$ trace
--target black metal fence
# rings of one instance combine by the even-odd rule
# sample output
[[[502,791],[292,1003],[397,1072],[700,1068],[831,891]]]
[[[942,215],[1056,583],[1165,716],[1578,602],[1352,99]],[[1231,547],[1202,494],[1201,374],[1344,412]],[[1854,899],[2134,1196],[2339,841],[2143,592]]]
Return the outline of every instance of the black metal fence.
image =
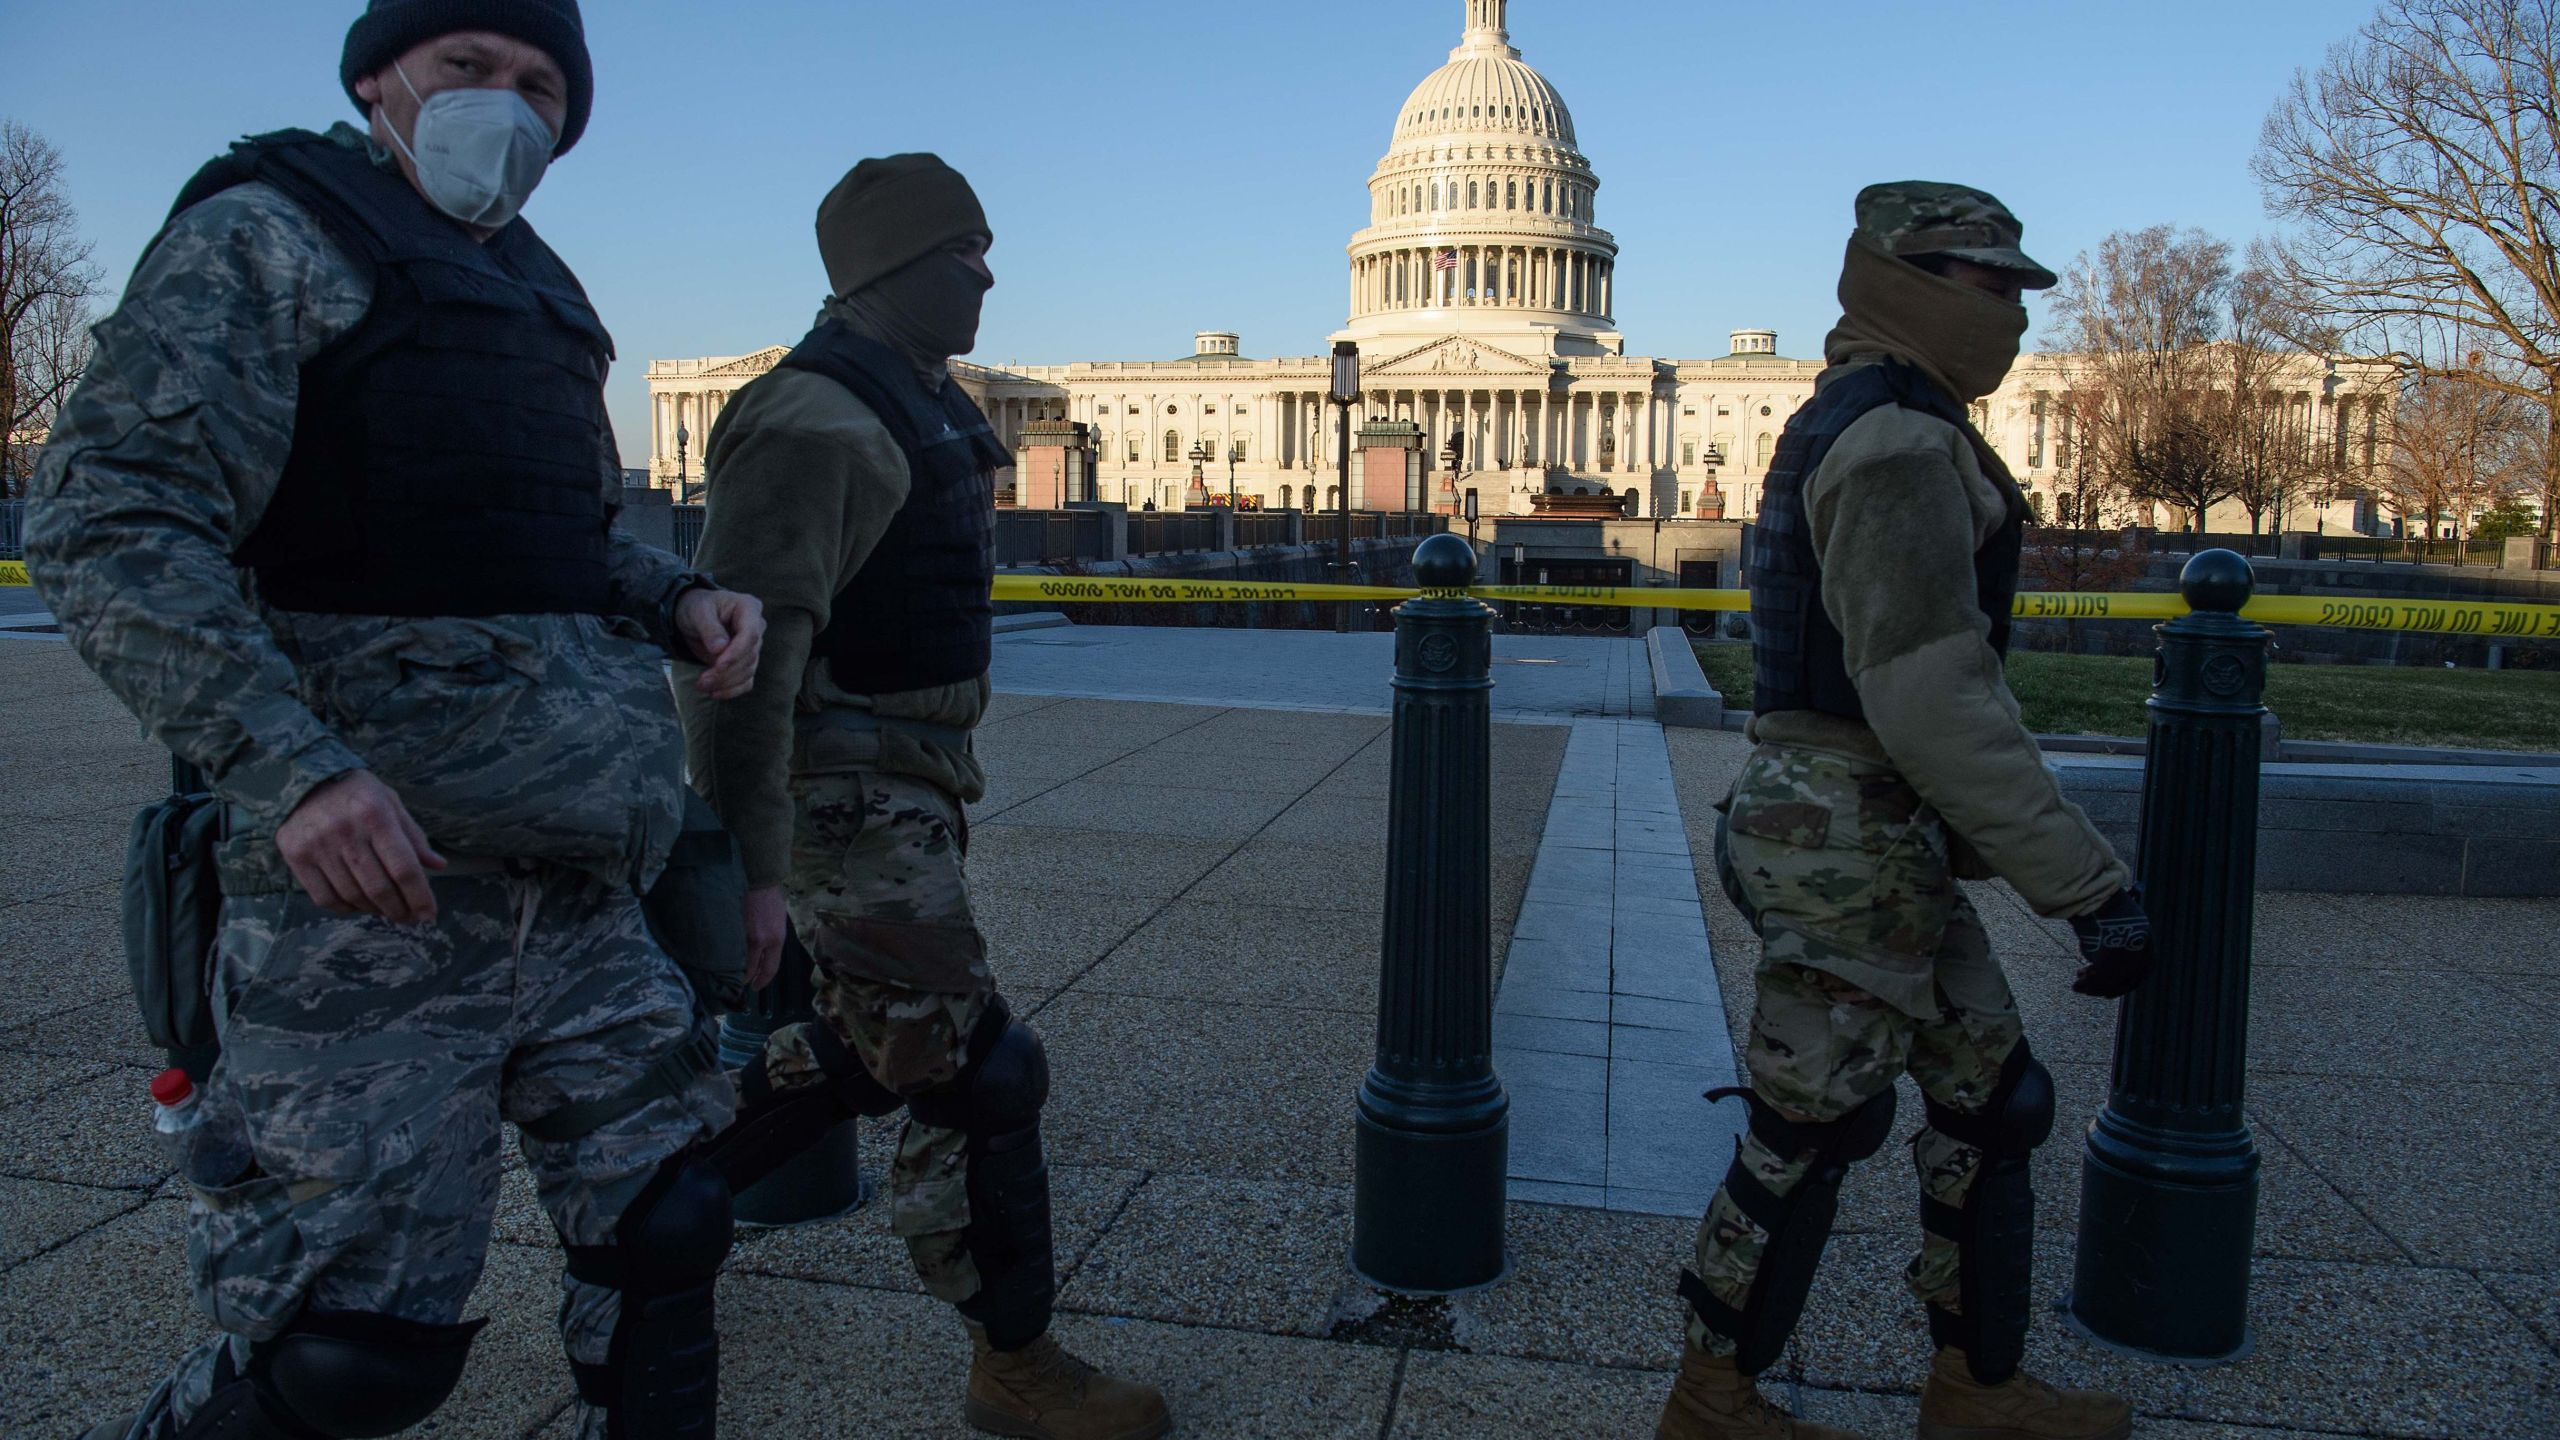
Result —
[[[0,501],[0,559],[23,560],[23,518],[25,502],[17,500]]]
[[[1385,512],[1354,510],[1349,515],[1352,539],[1419,538],[1448,530],[1449,517],[1430,512]],[[1338,544],[1344,516],[1338,513],[1308,513],[1304,525],[1304,538],[1307,543]]]
[[[1218,540],[1218,515],[1206,512],[1142,512],[1128,516],[1128,551],[1132,556],[1215,550]]]
[[[1111,517],[1100,510],[1031,510],[1006,507],[995,512],[995,546],[998,566],[1065,565],[1104,559],[1108,548]],[[1213,509],[1175,512],[1134,512],[1127,515],[1127,554],[1146,557],[1219,549],[1221,513]],[[1333,543],[1339,531],[1340,516],[1317,514],[1301,517],[1290,512],[1241,512],[1233,516],[1235,543],[1240,549],[1290,544],[1293,521],[1303,520],[1301,543]],[[1354,511],[1351,518],[1354,539],[1418,538],[1446,530],[1448,518],[1435,514]],[[672,505],[671,550],[690,563],[695,556],[704,529],[704,507],[698,503]],[[0,536],[14,545],[14,508],[0,509],[9,526]]]
[[[1100,511],[999,509],[996,513],[996,558],[998,566],[1060,565],[1101,556],[1107,540],[1107,517]]]
[[[1240,512],[1235,517],[1237,545],[1241,548],[1288,544],[1290,515],[1284,513]]]

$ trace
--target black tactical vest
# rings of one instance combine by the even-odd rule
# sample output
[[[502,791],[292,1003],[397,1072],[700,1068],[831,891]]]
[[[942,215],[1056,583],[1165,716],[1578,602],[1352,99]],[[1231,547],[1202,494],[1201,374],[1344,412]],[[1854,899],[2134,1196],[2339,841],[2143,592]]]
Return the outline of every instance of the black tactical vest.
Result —
[[[955,381],[929,393],[910,362],[889,347],[860,335],[838,320],[823,321],[777,365],[823,376],[844,386],[878,415],[905,456],[911,476],[907,499],[862,567],[833,598],[829,625],[814,641],[838,687],[857,694],[888,694],[958,683],[986,673],[991,659],[993,552],[993,471],[1010,461],[983,416]]]
[[[302,366],[293,444],[275,500],[233,557],[255,573],[265,600],[288,611],[422,616],[608,612],[608,514],[602,486],[610,436],[602,391],[612,343],[568,267],[519,218],[484,244],[428,204],[401,174],[374,166],[364,152],[305,131],[285,131],[240,142],[189,181],[171,215],[236,184],[264,181],[308,212],[349,260],[372,276],[373,300],[360,323]]]
[[[1788,421],[1774,454],[1745,556],[1754,640],[1754,709],[1763,713],[1804,708],[1863,721],[1863,706],[1846,669],[1842,638],[1821,604],[1820,571],[1805,508],[1804,489],[1839,436],[1865,413],[1891,403],[1946,421],[1963,432],[1985,474],[2005,479],[2009,472],[1963,411],[1912,365],[1888,359],[1850,371],[1822,389]],[[1977,603],[1990,621],[1990,645],[2005,657],[2019,572],[2024,519],[2014,513],[1974,555]]]

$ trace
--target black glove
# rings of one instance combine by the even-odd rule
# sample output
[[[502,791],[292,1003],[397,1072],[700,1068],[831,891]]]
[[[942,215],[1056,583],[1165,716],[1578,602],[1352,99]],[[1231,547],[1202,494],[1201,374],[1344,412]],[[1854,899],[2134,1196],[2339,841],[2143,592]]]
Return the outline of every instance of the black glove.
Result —
[[[2152,970],[2151,922],[2143,907],[2139,882],[2127,884],[2093,912],[2070,918],[2084,962],[2071,984],[2075,992],[2102,998],[2120,998],[2142,985]]]

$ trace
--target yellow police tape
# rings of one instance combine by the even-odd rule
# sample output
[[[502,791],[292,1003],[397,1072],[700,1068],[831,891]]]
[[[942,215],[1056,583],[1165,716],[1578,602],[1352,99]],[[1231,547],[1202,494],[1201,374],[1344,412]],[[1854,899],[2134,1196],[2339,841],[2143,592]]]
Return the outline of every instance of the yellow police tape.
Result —
[[[2506,639],[2560,639],[2560,606],[2471,601],[2263,596],[2252,599],[2241,614],[2260,623],[2442,633]],[[1001,575],[994,580],[993,600],[1038,603],[1164,603],[1402,601],[1422,592],[1407,587],[1132,578]],[[1552,605],[1714,611],[1748,611],[1747,590],[1499,585],[1474,587],[1468,592],[1480,599]],[[2017,596],[2013,613],[2022,618],[2160,620],[2188,613],[2182,597],[2168,593],[2081,593],[2031,592]],[[31,583],[22,562],[0,561],[0,587]]]
[[[2500,638],[2560,639],[2560,606],[2473,601],[2263,596],[2253,599],[2240,613],[2260,623],[2446,633]],[[992,598],[1004,602],[1061,603],[1158,603],[1400,601],[1422,593],[1412,588],[1359,585],[1024,575],[997,576]],[[1497,585],[1472,587],[1467,593],[1480,599],[1553,605],[1715,611],[1748,611],[1747,590]],[[2087,593],[2033,592],[2018,595],[2012,613],[2022,618],[2157,620],[2185,615],[2190,607],[2175,593]]]

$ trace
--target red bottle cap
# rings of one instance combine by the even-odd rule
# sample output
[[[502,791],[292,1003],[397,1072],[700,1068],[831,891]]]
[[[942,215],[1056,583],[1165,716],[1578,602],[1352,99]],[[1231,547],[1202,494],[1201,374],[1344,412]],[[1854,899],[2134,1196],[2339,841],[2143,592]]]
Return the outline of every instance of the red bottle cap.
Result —
[[[175,1107],[191,1097],[194,1090],[193,1082],[182,1068],[172,1068],[163,1071],[150,1082],[149,1091],[153,1101],[164,1107]]]

